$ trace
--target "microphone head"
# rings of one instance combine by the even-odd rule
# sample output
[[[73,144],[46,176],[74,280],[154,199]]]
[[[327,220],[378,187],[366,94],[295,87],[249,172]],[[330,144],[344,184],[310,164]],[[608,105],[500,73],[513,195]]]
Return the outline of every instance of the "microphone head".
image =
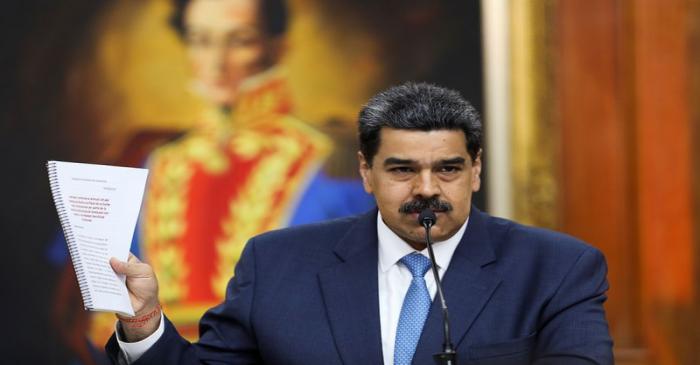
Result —
[[[424,208],[419,215],[418,219],[418,223],[426,227],[430,227],[434,225],[436,221],[436,216],[434,212],[429,208]]]

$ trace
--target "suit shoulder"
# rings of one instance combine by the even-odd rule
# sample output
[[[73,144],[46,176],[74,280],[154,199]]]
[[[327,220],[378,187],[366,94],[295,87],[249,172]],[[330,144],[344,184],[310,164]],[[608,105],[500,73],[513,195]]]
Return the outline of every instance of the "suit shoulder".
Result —
[[[531,255],[549,257],[560,259],[565,259],[576,260],[587,251],[596,256],[602,256],[600,250],[578,238],[567,234],[547,229],[525,225],[516,222],[501,218],[493,217],[488,217],[487,222],[488,230],[493,242],[496,242],[496,249],[500,251],[512,251],[517,252],[521,255]]]
[[[587,283],[591,285],[602,285],[599,279],[604,280],[607,270],[607,265],[604,257],[600,250],[577,238],[566,234],[546,229],[533,227],[498,218],[488,218],[487,223],[489,237],[497,260],[494,268],[505,278],[524,287],[529,287],[524,281],[530,283],[537,283],[537,288],[547,297],[551,297],[562,284],[567,277],[572,278],[578,283]]]

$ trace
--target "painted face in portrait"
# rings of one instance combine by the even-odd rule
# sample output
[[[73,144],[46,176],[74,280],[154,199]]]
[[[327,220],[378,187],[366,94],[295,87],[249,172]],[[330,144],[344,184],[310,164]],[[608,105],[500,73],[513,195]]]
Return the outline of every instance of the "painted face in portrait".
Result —
[[[466,148],[466,137],[461,130],[444,130],[422,131],[382,128],[380,132],[380,147],[370,164],[359,152],[360,170],[366,191],[373,194],[384,221],[389,228],[415,248],[423,249],[425,232],[423,227],[417,223],[417,219],[423,204],[427,200],[432,200],[431,209],[436,213],[437,221],[431,231],[434,241],[445,240],[455,234],[468,218],[470,210],[472,193],[478,191],[480,186],[481,159],[479,155],[473,162]]]
[[[241,84],[248,78],[264,71],[276,63],[281,52],[281,37],[272,37],[265,34],[261,21],[258,2],[254,0],[193,0],[185,11],[185,39],[194,77],[196,93],[218,106],[230,106],[235,103]]]

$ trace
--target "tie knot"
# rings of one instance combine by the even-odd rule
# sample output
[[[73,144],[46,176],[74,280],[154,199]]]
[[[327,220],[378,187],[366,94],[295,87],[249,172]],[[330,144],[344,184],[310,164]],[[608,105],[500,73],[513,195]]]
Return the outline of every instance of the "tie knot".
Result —
[[[414,277],[423,277],[430,267],[431,265],[430,259],[420,253],[414,252],[403,257],[400,260],[410,271]]]

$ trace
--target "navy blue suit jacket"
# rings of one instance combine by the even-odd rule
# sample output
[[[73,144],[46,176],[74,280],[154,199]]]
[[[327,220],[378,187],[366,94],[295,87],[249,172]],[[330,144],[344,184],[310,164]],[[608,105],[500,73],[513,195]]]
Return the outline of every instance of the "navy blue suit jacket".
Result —
[[[382,364],[382,355],[378,295],[378,244],[375,210],[364,215],[270,232],[251,239],[244,250],[228,288],[225,302],[205,313],[200,323],[200,341],[192,345],[180,337],[173,325],[166,319],[164,336],[134,364],[297,364],[301,365],[362,364]],[[492,217],[473,208],[468,226],[443,279],[444,291],[449,308],[452,336],[458,352],[460,364],[612,364],[612,344],[603,308],[607,287],[605,259],[598,250],[569,236]],[[431,355],[442,348],[442,319],[438,301],[434,301],[416,351],[413,364],[434,364]],[[115,362],[119,349],[114,337],[107,344],[108,353]]]

